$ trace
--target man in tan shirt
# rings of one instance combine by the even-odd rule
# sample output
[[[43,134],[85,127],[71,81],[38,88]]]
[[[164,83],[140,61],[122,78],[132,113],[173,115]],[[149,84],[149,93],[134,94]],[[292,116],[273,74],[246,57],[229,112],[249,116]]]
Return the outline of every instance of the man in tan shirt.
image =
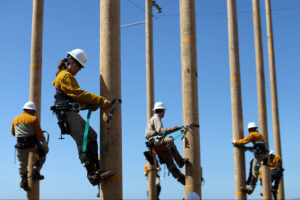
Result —
[[[181,168],[188,162],[188,159],[182,158],[177,149],[175,145],[172,137],[165,137],[160,140],[154,142],[154,149],[158,156],[161,164],[165,163],[175,179],[182,184],[185,185],[185,177],[180,171],[175,164],[174,161],[175,160],[178,166]],[[172,128],[163,128],[163,124],[162,124],[161,120],[164,116],[166,108],[162,102],[157,102],[153,108],[154,114],[148,122],[145,134],[146,140],[150,141],[157,136],[161,136],[179,129],[178,125]]]
[[[24,189],[25,191],[29,191],[27,176],[28,170],[27,170],[29,154],[31,152],[37,153],[38,157],[33,160],[33,164],[34,168],[32,178],[41,180],[44,179],[44,176],[40,175],[40,171],[44,163],[46,158],[46,154],[49,150],[43,133],[41,129],[40,124],[36,116],[35,117],[36,108],[35,104],[29,100],[23,107],[24,112],[13,119],[11,130],[12,135],[17,138],[17,144],[15,145],[17,152],[18,159],[20,163],[19,167],[19,171],[21,179],[20,187]],[[42,144],[42,149],[39,149],[37,145],[40,141]]]

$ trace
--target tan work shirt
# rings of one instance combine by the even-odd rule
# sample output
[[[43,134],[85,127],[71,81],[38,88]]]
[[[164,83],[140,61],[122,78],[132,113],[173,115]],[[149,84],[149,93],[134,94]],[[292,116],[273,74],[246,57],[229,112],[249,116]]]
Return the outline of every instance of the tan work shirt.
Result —
[[[159,135],[163,135],[169,131],[169,129],[167,128],[163,128],[163,123],[162,125],[161,118],[160,119],[159,114],[154,114],[148,122],[147,127],[145,132],[145,136],[148,140],[149,139],[155,136]]]

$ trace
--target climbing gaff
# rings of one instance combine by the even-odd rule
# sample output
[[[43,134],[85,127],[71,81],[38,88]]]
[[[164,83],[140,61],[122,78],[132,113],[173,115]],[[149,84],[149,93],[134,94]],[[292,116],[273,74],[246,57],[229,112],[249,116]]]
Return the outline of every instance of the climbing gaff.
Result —
[[[109,113],[107,118],[105,122],[108,126],[109,125],[114,114],[117,107],[119,103],[122,103],[122,100],[120,99],[115,99],[112,101],[113,105],[111,111]]]

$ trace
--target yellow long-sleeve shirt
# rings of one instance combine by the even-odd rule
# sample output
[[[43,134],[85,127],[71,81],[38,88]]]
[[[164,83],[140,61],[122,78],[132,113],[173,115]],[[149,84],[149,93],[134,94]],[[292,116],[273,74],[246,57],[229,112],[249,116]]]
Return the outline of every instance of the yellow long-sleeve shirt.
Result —
[[[105,98],[101,96],[92,93],[88,93],[87,91],[81,89],[79,85],[73,75],[67,70],[62,70],[57,76],[55,80],[53,82],[54,87],[60,90],[66,94],[68,96],[77,101],[81,104],[87,104],[98,105],[103,108],[106,108],[111,106],[111,102]]]
[[[274,157],[270,159],[270,168],[269,166],[270,170],[273,170],[279,168],[277,167],[282,168],[282,160],[280,155],[275,155]],[[260,169],[259,172],[259,178],[262,179],[262,169]]]
[[[36,135],[39,140],[43,142],[45,142],[45,138],[41,129],[40,124],[36,116],[30,114],[26,112],[23,112],[22,114],[14,118],[12,123],[11,130],[12,135],[18,137],[26,137]]]
[[[148,176],[148,169],[150,168],[150,164],[148,163],[147,162],[144,166],[144,175],[147,176]]]
[[[264,142],[264,137],[257,131],[252,131],[254,132],[250,132],[247,137],[242,139],[238,139],[236,142],[237,145],[243,145],[248,143],[253,142],[253,143],[259,140],[263,140]]]
[[[282,160],[280,155],[276,155],[273,157],[274,158],[270,160],[270,167],[271,171],[272,169],[276,169],[278,167],[282,168]]]

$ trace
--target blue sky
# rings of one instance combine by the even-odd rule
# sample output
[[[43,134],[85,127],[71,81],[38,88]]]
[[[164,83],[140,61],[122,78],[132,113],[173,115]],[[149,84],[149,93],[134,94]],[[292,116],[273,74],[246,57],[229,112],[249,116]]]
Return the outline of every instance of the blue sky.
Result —
[[[56,119],[49,109],[53,102],[54,89],[52,85],[59,60],[66,56],[66,52],[76,48],[83,48],[88,54],[87,66],[76,77],[82,89],[99,94],[100,83],[99,74],[99,39],[100,35],[99,20],[99,0],[45,0],[44,14],[41,127],[50,133],[50,151],[41,173],[47,178],[40,182],[40,199],[96,199],[97,188],[91,186],[86,178],[86,173],[79,160],[75,143],[68,135],[64,141],[59,140],[59,129],[56,123]],[[196,0],[198,82],[201,158],[205,182],[202,188],[202,199],[234,199],[234,186],[233,148],[231,144],[232,130],[227,25],[227,4],[225,0]],[[0,56],[2,63],[2,70],[0,81],[2,92],[0,101],[2,106],[1,129],[2,135],[0,157],[2,161],[0,167],[0,199],[24,199],[26,194],[19,186],[18,161],[14,164],[14,148],[15,140],[10,133],[11,123],[14,117],[22,112],[21,108],[29,98],[32,4],[32,0],[0,0]],[[300,120],[299,69],[300,58],[299,53],[300,40],[299,33],[300,1],[292,0],[272,0],[274,41],[275,49],[280,122],[285,184],[285,195],[287,199],[300,198],[299,184],[299,152],[298,143],[300,139],[298,124]],[[142,24],[121,29],[121,52],[122,86],[123,192],[124,199],[145,199],[147,181],[143,174],[143,167],[146,162],[142,153],[145,149],[144,132],[146,125],[145,26]],[[154,49],[155,101],[163,101],[168,108],[163,121],[165,127],[171,127],[182,124],[181,70],[180,43],[179,0],[156,0],[163,10],[163,14],[154,13]],[[244,126],[250,121],[258,122],[254,41],[251,1],[237,0],[242,91]],[[261,1],[262,31],[266,86],[269,143],[270,149],[273,149],[273,135],[265,18],[264,1]],[[121,25],[144,21],[144,0],[121,0]],[[167,177],[167,170],[162,167],[162,199],[182,199],[185,190],[171,175]],[[99,134],[99,111],[93,113],[90,123]],[[261,187],[259,185],[249,199],[260,198]],[[252,155],[247,152],[246,157],[247,174]],[[182,142],[178,139],[175,143],[182,154]],[[81,112],[85,119],[87,112]]]

